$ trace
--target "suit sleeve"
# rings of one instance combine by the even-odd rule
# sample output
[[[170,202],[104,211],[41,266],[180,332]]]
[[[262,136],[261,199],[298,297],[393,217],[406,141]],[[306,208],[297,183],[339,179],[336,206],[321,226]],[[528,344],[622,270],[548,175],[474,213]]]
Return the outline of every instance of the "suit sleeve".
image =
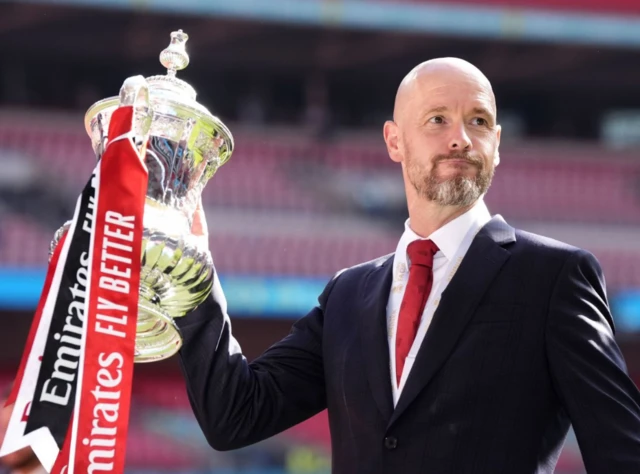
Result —
[[[554,385],[572,423],[588,474],[628,474],[640,472],[640,395],[634,383],[630,378],[622,355],[614,337],[614,326],[608,305],[602,272],[598,261],[589,252],[579,251],[569,257],[559,275],[550,303],[546,335],[548,359]]]
[[[329,283],[319,298],[319,305],[294,324],[288,336],[271,347],[255,361],[248,363],[232,333],[224,295],[216,274],[211,296],[193,313],[176,320],[184,339],[180,353],[180,365],[186,381],[188,396],[195,415],[210,445],[217,450],[237,449],[270,437],[326,409],[326,401],[322,351],[322,341],[324,306],[336,279]]]

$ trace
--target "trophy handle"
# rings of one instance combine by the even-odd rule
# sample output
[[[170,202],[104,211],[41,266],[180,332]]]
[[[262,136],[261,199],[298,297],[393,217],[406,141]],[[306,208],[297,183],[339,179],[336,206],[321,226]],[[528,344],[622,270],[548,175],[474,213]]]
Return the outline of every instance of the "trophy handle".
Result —
[[[119,105],[121,106],[148,107],[149,103],[149,93],[148,84],[145,78],[140,75],[127,78],[124,82],[120,90],[119,99]]]
[[[133,124],[130,134],[142,159],[146,148],[146,143],[152,122],[154,112],[150,104],[149,91],[149,86],[146,80],[142,75],[128,77],[124,82],[120,90],[119,99],[119,107],[132,106],[134,110]]]

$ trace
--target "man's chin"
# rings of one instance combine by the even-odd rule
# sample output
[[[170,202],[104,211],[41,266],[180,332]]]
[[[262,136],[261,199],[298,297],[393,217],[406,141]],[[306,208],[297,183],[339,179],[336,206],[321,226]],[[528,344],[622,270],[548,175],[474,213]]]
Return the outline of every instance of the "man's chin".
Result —
[[[453,169],[447,173],[439,173],[436,179],[437,184],[443,184],[448,183],[457,184],[462,181],[474,181],[477,179],[478,173],[472,170]]]

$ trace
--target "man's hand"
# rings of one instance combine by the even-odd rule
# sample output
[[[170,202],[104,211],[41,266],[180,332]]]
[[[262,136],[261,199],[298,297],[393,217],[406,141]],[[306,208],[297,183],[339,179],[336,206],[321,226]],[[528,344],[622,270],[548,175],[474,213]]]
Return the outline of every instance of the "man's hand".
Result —
[[[64,223],[55,233],[53,239],[50,244],[48,256],[48,262],[50,262],[54,252],[59,243],[62,238],[68,231],[72,222],[73,221],[69,220]]]

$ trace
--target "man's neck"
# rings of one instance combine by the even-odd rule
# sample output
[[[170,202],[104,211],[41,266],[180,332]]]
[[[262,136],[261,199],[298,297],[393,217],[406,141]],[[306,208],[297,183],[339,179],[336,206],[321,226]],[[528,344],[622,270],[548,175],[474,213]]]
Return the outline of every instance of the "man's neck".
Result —
[[[441,206],[429,201],[428,202],[420,201],[409,207],[410,227],[416,234],[423,238],[427,237],[437,230],[465,213],[475,206],[478,201],[476,201],[470,205],[461,207],[459,206]]]

